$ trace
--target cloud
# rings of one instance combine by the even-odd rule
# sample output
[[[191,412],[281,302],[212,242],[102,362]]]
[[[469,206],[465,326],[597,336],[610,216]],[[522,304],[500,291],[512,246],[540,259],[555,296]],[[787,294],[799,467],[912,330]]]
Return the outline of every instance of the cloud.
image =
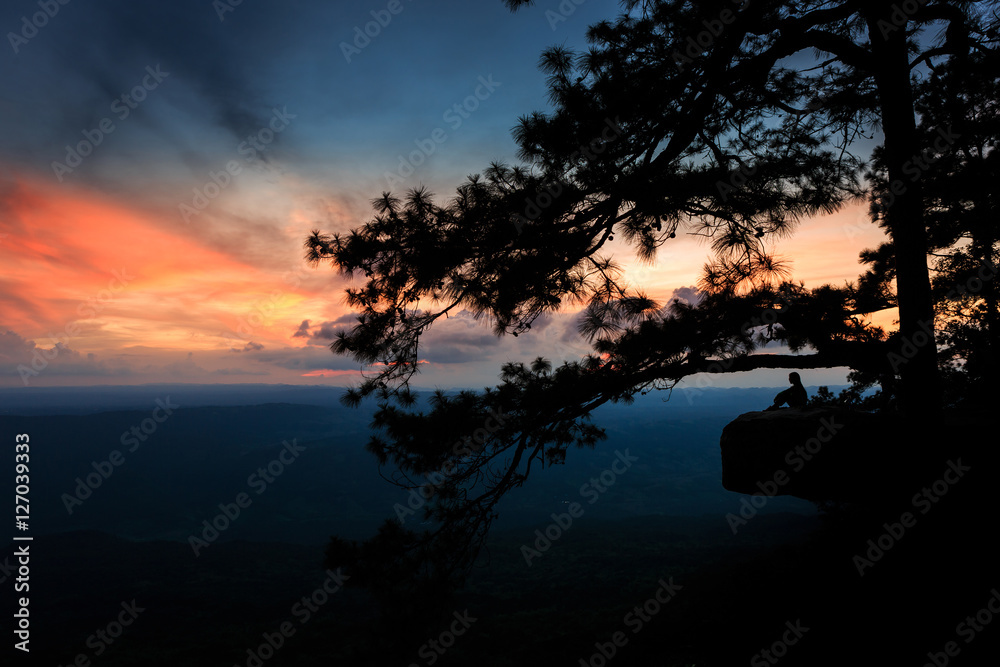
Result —
[[[50,347],[41,346],[11,330],[0,328],[0,384],[31,386],[59,382],[58,378],[75,378],[86,382],[109,377],[131,377],[133,382],[173,380],[208,381],[218,377],[259,376],[276,376],[280,379],[290,380],[317,370],[326,370],[338,373],[359,371],[359,364],[353,360],[331,354],[329,350],[314,348],[288,348],[269,350],[259,343],[249,342],[242,349],[212,350],[189,352],[178,358],[175,351],[146,346],[130,348],[127,353],[96,354],[92,353],[83,354],[58,341]],[[234,365],[233,353],[252,352],[240,355],[241,361]]]
[[[563,342],[570,343],[582,342],[583,338],[579,332],[579,326],[584,317],[584,310],[574,314],[564,323],[562,332],[558,339]]]
[[[332,341],[336,338],[337,330],[334,322],[323,322],[320,327],[319,330],[313,333],[310,338],[310,344],[314,344],[321,341]]]
[[[532,331],[537,333],[545,330],[554,320],[552,316],[548,313],[543,313],[538,316],[532,324]]]
[[[233,138],[242,138],[266,125],[267,114],[280,100],[265,99],[256,75],[275,52],[257,48],[246,48],[248,40],[291,14],[286,7],[263,5],[242,13],[239,21],[219,21],[211,4],[198,0],[175,0],[169,3],[145,3],[139,12],[132,0],[98,0],[83,6],[63,6],[34,41],[26,45],[17,66],[0,69],[11,88],[23,90],[33,104],[10,113],[32,137],[36,152],[82,139],[81,131],[95,128],[104,116],[131,132],[141,127],[151,131],[164,143],[173,144],[192,169],[203,170],[216,166],[202,151],[194,124],[209,122],[228,131]],[[158,66],[170,75],[125,119],[111,110],[111,102],[141,83],[148,67]],[[11,6],[12,14],[5,11],[5,25],[18,23],[21,10]],[[173,107],[174,115],[149,113],[154,104]],[[25,140],[13,140],[19,153],[25,153]],[[39,156],[46,168],[53,155]],[[94,160],[102,159],[95,150]],[[42,78],[48,85],[36,84]]]
[[[49,349],[38,345],[32,340],[27,340],[15,332],[8,329],[0,337],[0,375],[20,377],[23,384],[29,385],[42,374],[49,376],[85,376],[100,377],[133,375],[134,371],[128,364],[113,360],[99,360],[96,354],[90,353],[84,355],[61,342],[55,342]]]
[[[246,343],[242,349],[238,348],[230,348],[230,352],[236,353],[251,352],[256,352],[265,349],[264,345],[251,341]]]
[[[447,364],[457,364],[482,361],[489,358],[491,353],[502,346],[505,339],[495,336],[483,322],[479,321],[467,310],[462,310],[453,317],[439,319],[426,333],[421,340],[420,358],[432,363]]]
[[[0,334],[0,362],[5,364],[16,363],[30,357],[35,346],[33,341],[28,341],[9,329]]]
[[[348,327],[344,326],[357,324],[357,315],[353,313],[348,313],[333,320],[321,322],[315,329],[311,326],[311,320],[303,320],[296,331],[292,334],[292,338],[306,338],[309,345],[326,346],[335,339],[338,331]]]
[[[674,289],[669,300],[680,300],[692,305],[697,305],[704,297],[704,293],[692,285]]]

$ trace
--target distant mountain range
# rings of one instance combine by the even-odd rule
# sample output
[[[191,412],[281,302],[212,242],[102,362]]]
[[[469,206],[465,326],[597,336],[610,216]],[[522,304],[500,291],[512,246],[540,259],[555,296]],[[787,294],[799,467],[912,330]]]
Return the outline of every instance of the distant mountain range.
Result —
[[[0,433],[30,433],[32,444],[32,529],[37,535],[76,530],[99,530],[126,538],[186,541],[205,532],[205,525],[245,494],[249,504],[217,537],[218,541],[244,540],[324,543],[331,533],[361,539],[407,504],[408,493],[383,479],[373,457],[365,451],[373,405],[351,410],[338,404],[339,390],[318,387],[234,385],[232,396],[217,386],[152,385],[126,388],[32,390],[38,399],[25,415],[0,414]],[[586,512],[581,521],[660,514],[682,516],[716,515],[721,523],[727,513],[739,510],[741,496],[722,489],[718,440],[723,426],[740,413],[768,404],[773,389],[705,389],[693,394],[676,391],[667,403],[658,395],[640,396],[634,405],[607,405],[594,412],[595,423],[607,429],[608,439],[592,450],[571,451],[564,465],[533,470],[530,480],[501,503],[498,527],[547,524],[571,502],[582,502]],[[637,461],[613,485],[596,495],[588,484],[614,463],[617,452],[626,452]],[[772,498],[762,511],[814,512],[814,505],[794,498]],[[408,526],[421,524],[420,512],[402,515]],[[40,414],[74,405],[77,414]],[[258,405],[223,405],[234,400],[264,400]],[[21,411],[24,405],[4,403],[7,411]],[[280,396],[292,402],[266,403]],[[287,448],[293,443],[299,452],[294,457]],[[118,409],[97,412],[99,405]]]

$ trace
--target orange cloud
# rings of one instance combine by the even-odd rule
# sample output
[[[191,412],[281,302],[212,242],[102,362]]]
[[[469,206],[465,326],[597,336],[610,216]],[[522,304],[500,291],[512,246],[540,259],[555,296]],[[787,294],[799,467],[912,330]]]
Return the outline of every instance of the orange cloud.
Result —
[[[63,331],[70,322],[80,321],[82,331],[73,344],[84,349],[117,347],[136,344],[173,349],[203,349],[225,345],[218,333],[249,319],[257,336],[285,339],[302,313],[296,309],[312,294],[297,283],[282,284],[280,277],[203,244],[191,236],[191,230],[101,196],[69,187],[23,178],[8,188],[3,203],[8,213],[0,223],[5,270],[0,288],[5,318],[2,324],[31,339]],[[279,313],[286,312],[279,335],[269,332]],[[251,314],[265,301],[269,309],[263,316]]]

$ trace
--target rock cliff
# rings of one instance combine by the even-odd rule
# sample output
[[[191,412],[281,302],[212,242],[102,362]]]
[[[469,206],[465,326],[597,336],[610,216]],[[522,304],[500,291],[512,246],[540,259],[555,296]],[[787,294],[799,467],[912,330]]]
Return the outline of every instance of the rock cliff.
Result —
[[[881,415],[836,408],[804,408],[744,413],[726,426],[720,440],[723,469],[723,486],[729,490],[746,494],[791,495],[811,500],[856,500],[883,495],[903,479],[911,479],[913,471],[908,463],[913,443],[901,433],[910,432],[897,415]]]

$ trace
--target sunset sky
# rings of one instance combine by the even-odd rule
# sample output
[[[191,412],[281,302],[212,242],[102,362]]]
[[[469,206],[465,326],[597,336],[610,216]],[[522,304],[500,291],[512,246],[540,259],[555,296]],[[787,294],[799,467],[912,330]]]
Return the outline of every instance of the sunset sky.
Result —
[[[548,108],[544,75],[535,69],[541,49],[557,43],[582,49],[587,25],[618,13],[618,2],[543,0],[513,15],[498,1],[421,0],[244,2],[234,5],[206,0],[145,3],[118,1],[52,3],[59,11],[44,17],[36,1],[11,0],[0,11],[5,42],[0,62],[0,342],[0,384],[10,387],[168,382],[346,384],[357,380],[358,363],[328,351],[333,331],[354,321],[343,301],[344,282],[328,266],[309,268],[302,259],[302,243],[310,230],[345,231],[369,218],[372,197],[425,184],[443,202],[468,174],[482,171],[492,160],[516,161],[510,130],[520,115]],[[435,326],[426,339],[419,385],[479,387],[495,383],[502,362],[541,355],[561,361],[587,352],[570,308],[533,327],[530,336],[497,338],[465,312]],[[779,249],[808,287],[857,278],[857,251],[880,242],[881,234],[857,207],[805,222]],[[694,236],[680,235],[651,266],[631,265],[630,276],[662,302],[696,282],[710,249]],[[763,372],[714,380],[720,386],[781,385],[786,372]],[[446,138],[411,173],[399,164],[439,127]],[[842,383],[843,371],[810,372],[805,384]]]

